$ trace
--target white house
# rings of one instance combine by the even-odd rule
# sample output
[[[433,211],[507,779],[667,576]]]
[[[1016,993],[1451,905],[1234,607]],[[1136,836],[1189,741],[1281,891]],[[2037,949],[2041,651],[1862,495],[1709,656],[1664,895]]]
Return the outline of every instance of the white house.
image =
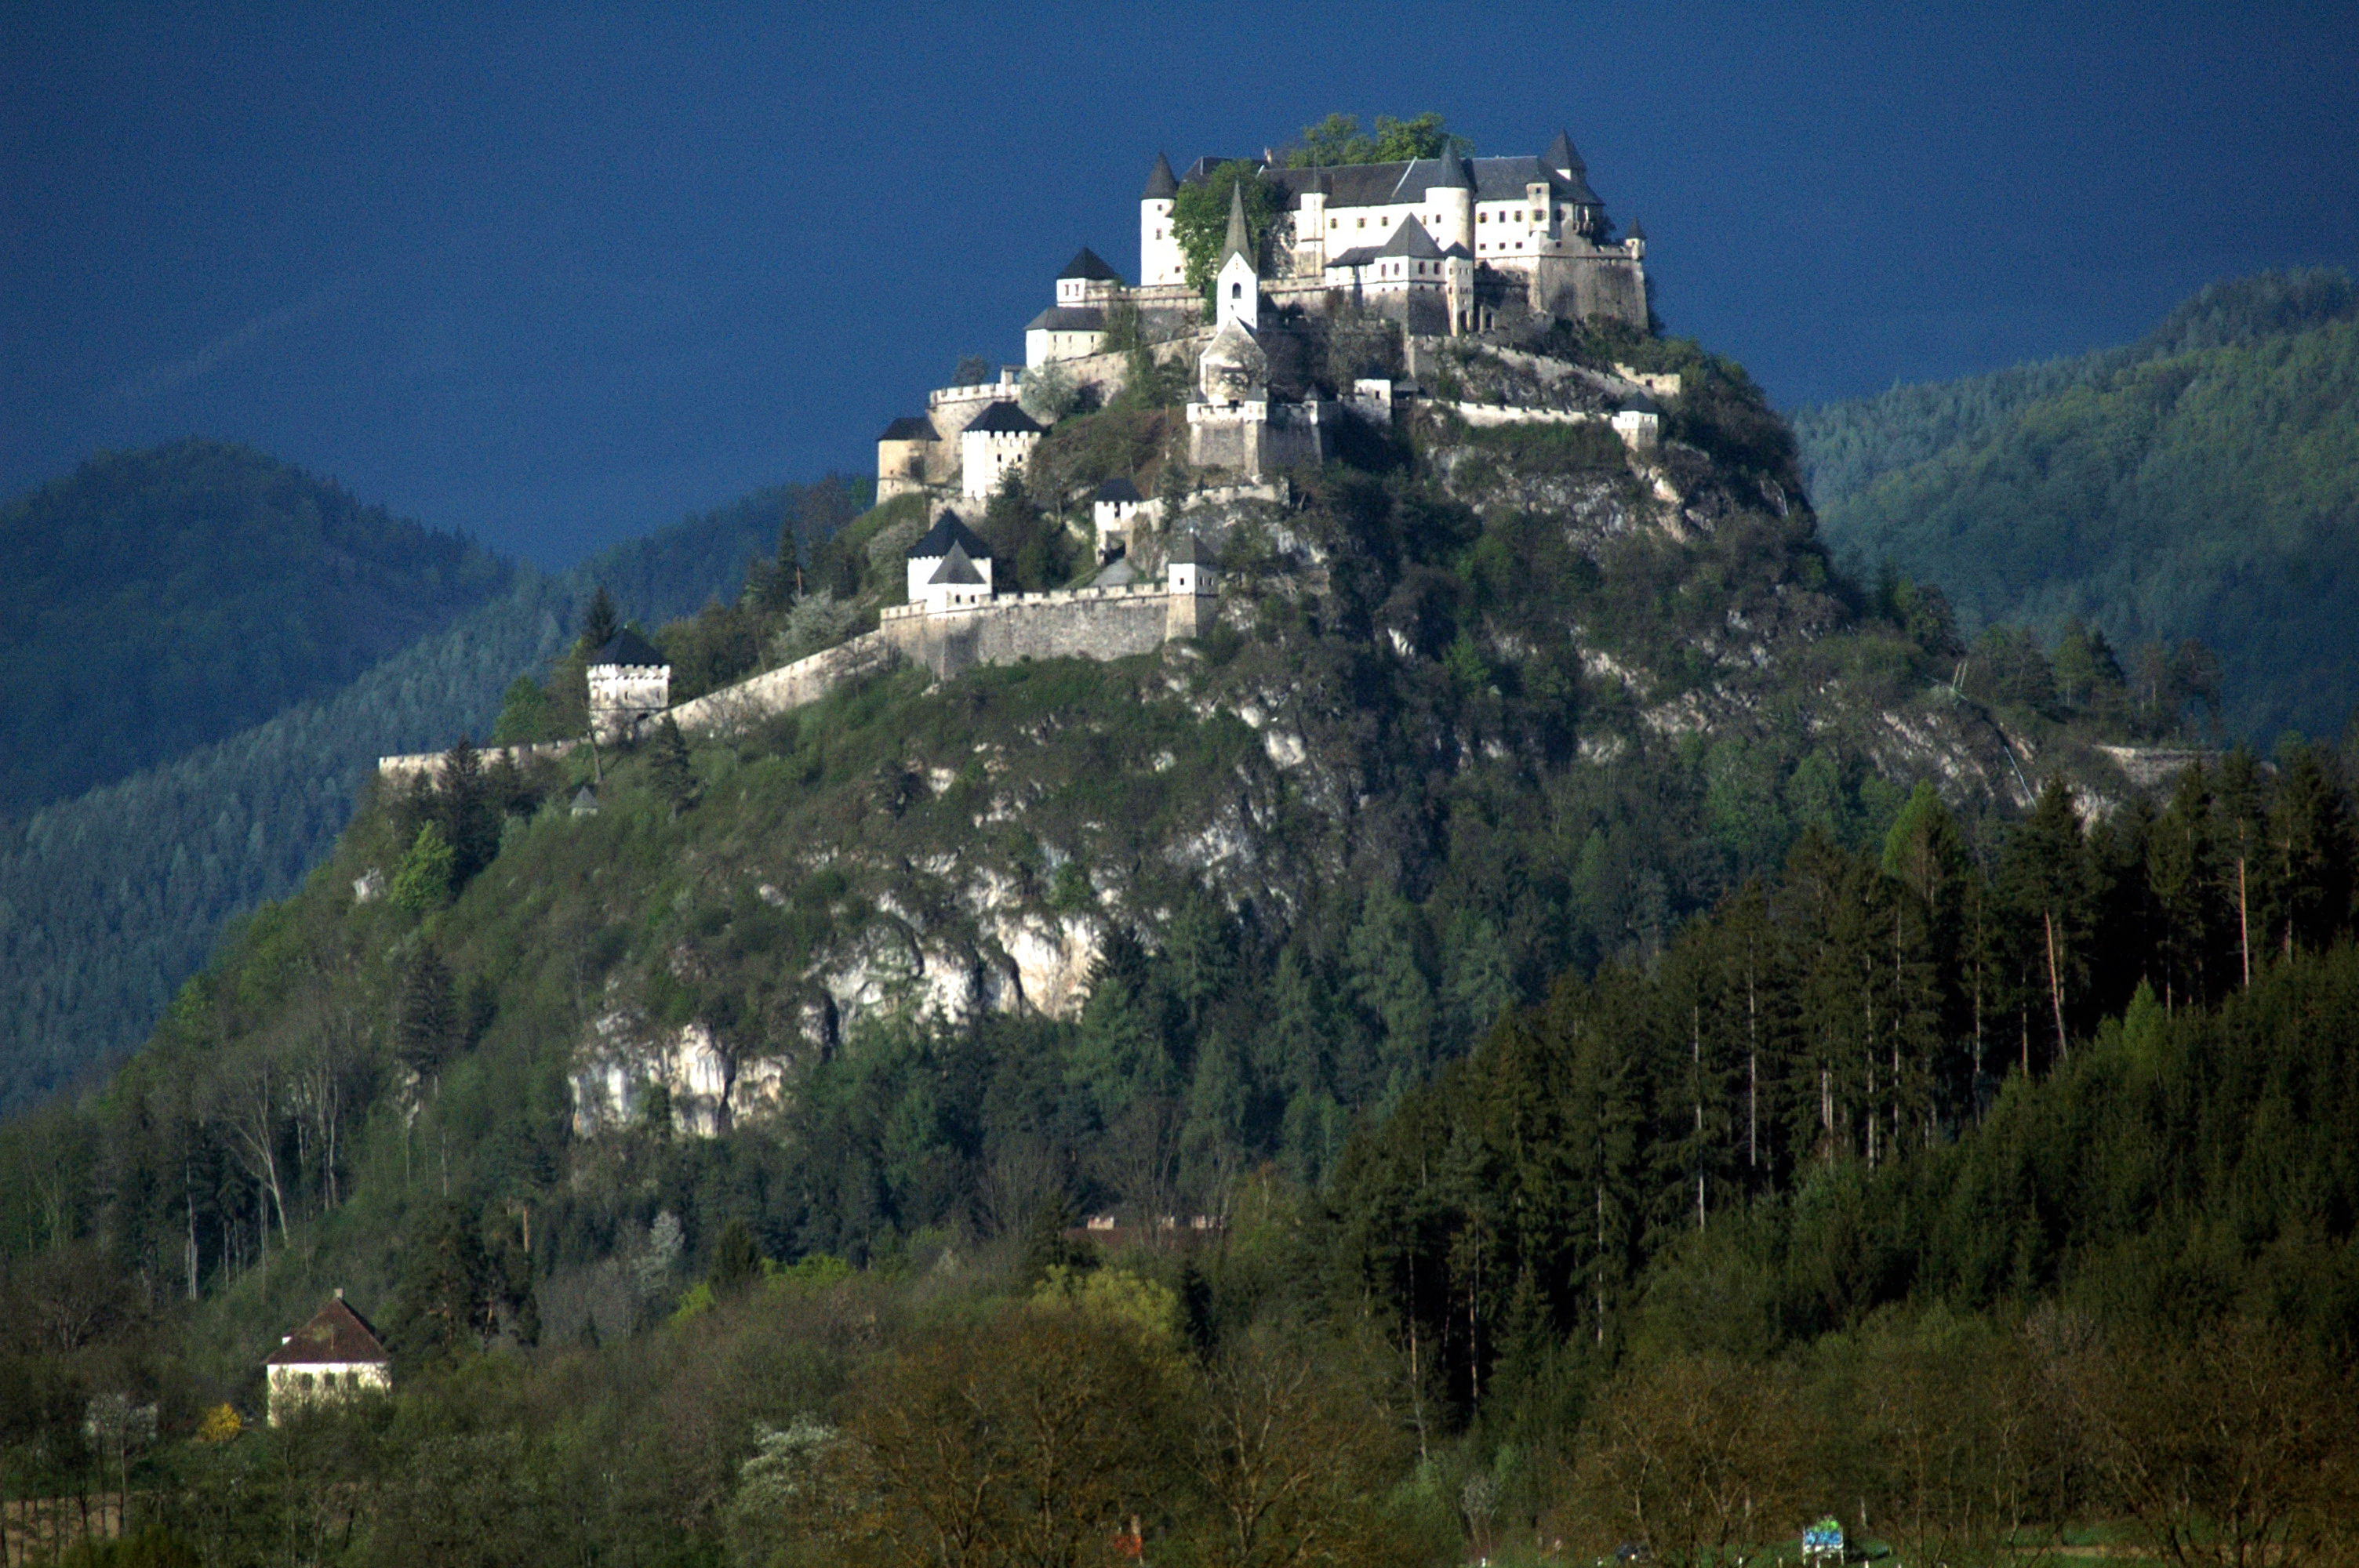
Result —
[[[906,559],[907,601],[925,605],[929,612],[990,600],[994,593],[994,564],[988,546],[952,512],[946,510],[924,536],[909,548]]]
[[[981,501],[991,495],[1009,471],[1021,471],[1045,430],[1013,401],[993,403],[961,431],[962,493],[967,500]]]
[[[354,1398],[366,1392],[389,1390],[391,1384],[391,1359],[373,1328],[346,1301],[340,1287],[333,1296],[311,1319],[286,1337],[266,1361],[267,1424],[275,1426],[303,1406]]]
[[[595,731],[602,739],[628,734],[641,722],[669,707],[669,684],[671,669],[669,659],[637,633],[625,626],[591,657],[586,672],[591,714]]]

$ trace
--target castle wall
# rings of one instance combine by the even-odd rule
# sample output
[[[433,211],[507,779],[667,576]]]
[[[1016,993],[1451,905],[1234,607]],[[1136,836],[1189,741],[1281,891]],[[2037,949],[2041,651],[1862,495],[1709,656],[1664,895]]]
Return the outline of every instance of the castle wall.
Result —
[[[946,678],[979,665],[1009,664],[1027,659],[1073,657],[1109,660],[1156,651],[1169,635],[1169,595],[1158,585],[1005,596],[986,604],[934,614],[911,613],[905,606],[887,611],[877,633],[907,658]]]
[[[1619,320],[1644,330],[1648,319],[1643,265],[1635,258],[1612,254],[1610,250],[1589,255],[1534,257],[1527,297],[1531,309],[1567,319],[1603,319]]]

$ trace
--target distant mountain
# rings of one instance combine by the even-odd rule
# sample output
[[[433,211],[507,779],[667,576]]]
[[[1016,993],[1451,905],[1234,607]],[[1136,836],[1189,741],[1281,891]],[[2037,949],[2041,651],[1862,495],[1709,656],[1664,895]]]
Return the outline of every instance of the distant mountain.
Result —
[[[1847,565],[1866,573],[1885,565],[1944,589],[1966,627],[2018,620],[2054,629],[2074,615],[2100,628],[2116,648],[2199,637],[2221,655],[2225,713],[2234,730],[2263,740],[2286,727],[2334,735],[2359,699],[2359,290],[2343,271],[2303,271],[2214,286],[2185,303],[2144,341],[2125,348],[1802,411],[1793,421],[1825,537]]]
[[[606,586],[627,614],[652,622],[691,611],[715,595],[733,596],[751,557],[775,551],[783,522],[795,514],[799,487],[780,485],[611,550],[558,577],[518,568],[502,594],[368,669],[340,690],[297,703],[262,723],[0,827],[0,1108],[26,1104],[134,1045],[154,1024],[176,988],[205,960],[225,920],[294,890],[330,850],[352,814],[358,787],[377,755],[444,746],[462,733],[485,735],[507,683],[564,647],[597,585]]]
[[[143,451],[106,454],[0,508],[0,554],[10,578],[0,605],[0,655],[10,671],[11,701],[0,709],[0,815],[16,815],[124,777],[257,724],[293,705],[338,689],[378,661],[451,622],[511,586],[511,565],[462,537],[397,519],[327,481],[246,448],[193,438]]]

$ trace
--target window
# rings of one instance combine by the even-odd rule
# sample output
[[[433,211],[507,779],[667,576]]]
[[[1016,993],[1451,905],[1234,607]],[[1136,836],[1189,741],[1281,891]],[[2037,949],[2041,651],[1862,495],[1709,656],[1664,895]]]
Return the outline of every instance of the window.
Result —
[[[1478,212],[1478,222],[1487,223],[1489,220],[1489,215],[1487,211]]]
[[[1330,231],[1334,230],[1340,227],[1340,220],[1331,218],[1329,224]]]
[[[298,1375],[297,1380],[298,1386],[301,1390],[309,1391],[314,1388],[314,1379],[312,1374],[306,1372]]]
[[[1233,283],[1232,287],[1232,299],[1241,298],[1242,293],[1242,283]]]
[[[1366,223],[1366,219],[1363,217],[1358,220],[1357,227],[1361,229],[1364,230]]]
[[[361,1377],[359,1371],[355,1369],[347,1371],[344,1375],[344,1383],[347,1390],[357,1390],[361,1385]]]

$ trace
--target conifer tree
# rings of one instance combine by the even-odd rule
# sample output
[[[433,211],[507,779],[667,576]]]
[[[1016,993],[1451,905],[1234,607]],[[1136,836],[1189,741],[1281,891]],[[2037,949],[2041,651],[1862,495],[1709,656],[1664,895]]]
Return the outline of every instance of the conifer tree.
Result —
[[[421,943],[402,969],[396,995],[393,1036],[396,1054],[421,1081],[434,1077],[452,1052],[460,1033],[460,1018],[453,976],[431,944]]]
[[[577,652],[584,655],[594,654],[621,630],[621,620],[617,606],[603,583],[596,589],[584,616],[582,632],[577,643]]]
[[[658,724],[649,762],[658,791],[668,804],[675,818],[696,805],[701,791],[683,734],[671,716],[667,713]]]

